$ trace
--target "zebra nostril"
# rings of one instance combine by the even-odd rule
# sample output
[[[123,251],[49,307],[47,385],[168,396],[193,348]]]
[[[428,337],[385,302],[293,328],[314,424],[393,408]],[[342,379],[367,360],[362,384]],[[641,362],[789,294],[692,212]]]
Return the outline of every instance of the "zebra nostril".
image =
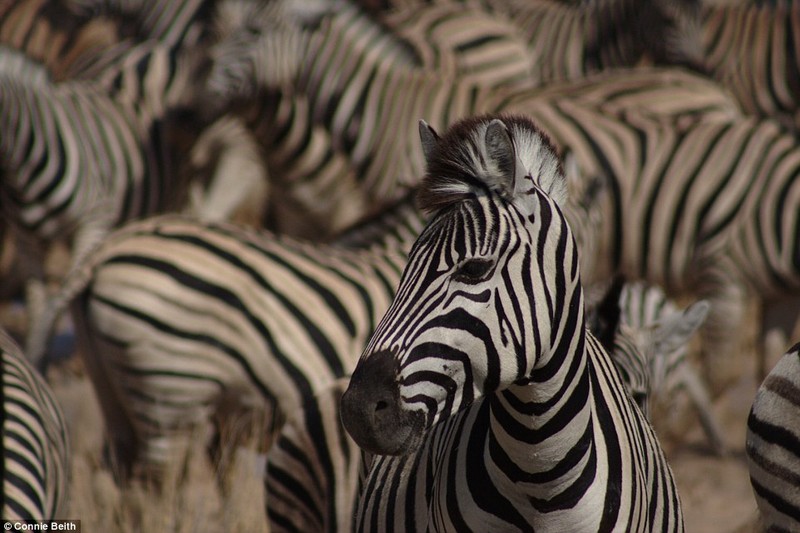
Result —
[[[379,400],[376,404],[375,407],[375,411],[378,412],[384,410],[388,408],[388,402],[387,402],[383,400]]]

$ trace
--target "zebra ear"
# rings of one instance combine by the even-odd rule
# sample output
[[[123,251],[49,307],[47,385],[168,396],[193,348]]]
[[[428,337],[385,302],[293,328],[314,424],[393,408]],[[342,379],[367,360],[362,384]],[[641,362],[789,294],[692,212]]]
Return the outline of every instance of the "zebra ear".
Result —
[[[710,308],[709,302],[701,299],[682,311],[676,312],[658,321],[652,327],[652,335],[654,350],[656,354],[669,354],[687,343],[692,335],[704,322]]]
[[[419,133],[424,156],[427,165],[429,163],[434,150],[438,144],[440,137],[432,127],[423,120],[419,120]]]
[[[493,119],[487,127],[484,140],[486,151],[489,161],[493,164],[496,174],[489,177],[494,181],[488,185],[506,199],[513,198],[516,188],[517,178],[525,175],[525,171],[518,157],[511,134],[505,123],[498,119]]]

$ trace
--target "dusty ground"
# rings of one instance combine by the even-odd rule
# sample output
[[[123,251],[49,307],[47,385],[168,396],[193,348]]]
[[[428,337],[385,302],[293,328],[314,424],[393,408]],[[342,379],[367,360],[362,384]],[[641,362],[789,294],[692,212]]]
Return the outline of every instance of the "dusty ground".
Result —
[[[684,508],[686,531],[690,533],[753,533],[762,531],[758,523],[758,515],[749,480],[744,451],[746,417],[756,390],[755,379],[744,378],[715,403],[715,411],[723,425],[729,453],[723,457],[716,457],[709,453],[702,430],[696,425],[689,430],[683,442],[675,444],[667,453],[677,479]]]

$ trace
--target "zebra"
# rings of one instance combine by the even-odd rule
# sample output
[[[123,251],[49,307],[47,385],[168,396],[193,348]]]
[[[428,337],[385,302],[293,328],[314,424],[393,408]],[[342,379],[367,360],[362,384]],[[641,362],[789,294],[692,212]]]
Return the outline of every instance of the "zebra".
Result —
[[[394,226],[384,240],[364,248],[304,242],[226,223],[210,223],[179,215],[163,215],[127,224],[111,234],[67,283],[72,292],[71,311],[80,350],[101,403],[106,422],[110,449],[120,467],[119,474],[158,478],[168,462],[179,460],[193,429],[212,422],[222,431],[227,421],[241,414],[279,428],[284,419],[334,380],[348,374],[381,313],[387,308],[410,244],[395,241],[397,235],[416,235],[424,219],[408,200],[387,214],[387,223]]]
[[[672,297],[692,293],[711,302],[710,316],[703,328],[704,348],[708,360],[737,349],[727,332],[741,318],[748,266],[725,273],[710,257],[726,252],[722,236],[735,218],[736,207],[754,173],[762,172],[755,161],[757,151],[739,149],[779,135],[773,123],[745,118],[728,93],[704,79],[695,88],[709,96],[697,104],[691,90],[693,76],[674,70],[655,70],[628,76],[599,76],[579,83],[541,89],[482,89],[438,79],[433,73],[373,63],[356,47],[346,48],[348,31],[357,29],[358,14],[323,19],[319,32],[308,39],[311,58],[335,49],[351,65],[361,65],[352,78],[326,76],[327,68],[349,72],[332,59],[305,62],[303,48],[294,45],[301,68],[291,91],[276,86],[242,115],[265,148],[268,169],[283,193],[295,200],[284,204],[305,206],[302,224],[310,223],[314,231],[297,233],[318,236],[386,199],[391,198],[422,173],[422,155],[404,125],[415,116],[431,116],[434,127],[477,112],[511,112],[529,115],[542,125],[561,148],[573,151],[587,174],[606,174],[613,184],[602,233],[607,248],[599,255],[601,268],[583,270],[588,280],[607,279],[618,270],[630,279],[642,279],[663,286]],[[712,157],[722,157],[724,144],[749,162],[739,168],[725,163],[711,165],[703,149],[710,148]],[[704,199],[686,203],[677,194],[688,189],[702,190]],[[673,99],[657,80],[665,79],[682,89]],[[707,374],[724,374],[729,366],[704,362]],[[221,62],[237,72],[236,59],[246,62],[247,54],[238,53]],[[626,87],[630,76],[639,84],[632,95]],[[679,218],[688,205],[698,208],[693,214]],[[376,131],[401,131],[399,136],[376,135]],[[638,220],[650,221],[655,214],[662,222],[655,226]],[[727,378],[723,375],[713,379],[718,389]],[[675,193],[668,197],[654,196],[661,189]],[[314,80],[336,80],[315,88]],[[270,81],[262,80],[256,84],[266,91]],[[314,218],[328,221],[320,230]],[[290,231],[291,224],[277,229]],[[716,194],[726,186],[725,196]]]
[[[360,480],[361,456],[360,449],[344,429],[340,421],[340,399],[349,382],[349,375],[338,379],[307,402],[300,411],[288,417],[266,455],[265,488],[268,500],[267,513],[271,531],[351,531]]]
[[[43,377],[31,366],[15,341],[4,331],[0,329],[0,351],[2,358],[2,414],[0,418],[2,445],[2,519],[7,520],[46,520],[63,517],[67,505],[70,450],[66,422],[57,401]]]
[[[800,495],[797,490],[800,473],[800,458],[797,453],[800,448],[800,352],[800,344],[796,344],[787,351],[770,372],[758,389],[748,416],[745,448],[753,491],[766,532],[783,532],[796,531],[800,526]]]
[[[419,128],[428,168],[418,196],[421,206],[432,212],[432,218],[412,248],[395,297],[360,358],[341,401],[342,420],[347,431],[365,451],[373,454],[359,504],[357,530],[514,530],[683,531],[680,501],[671,471],[651,426],[627,393],[608,354],[586,328],[577,248],[558,204],[565,199],[564,177],[553,145],[536,125],[525,117],[488,115],[458,121],[441,139],[425,122]]]
[[[54,80],[61,81],[83,76],[84,71],[91,63],[94,57],[105,49],[118,43],[121,39],[114,24],[109,20],[101,18],[92,18],[74,13],[61,2],[46,0],[19,0],[14,2],[8,1],[0,3],[0,44],[18,50],[30,59],[39,62],[47,69]]]
[[[29,72],[21,76],[22,69],[16,67],[14,75],[0,75],[0,129],[3,133],[0,149],[0,164],[4,178],[0,191],[5,216],[27,242],[20,250],[33,275],[27,289],[31,327],[24,352],[34,361],[40,361],[50,328],[63,307],[58,294],[48,297],[42,285],[40,268],[44,245],[54,241],[71,239],[71,265],[73,269],[110,228],[124,220],[159,211],[175,209],[185,202],[186,190],[180,159],[173,154],[192,141],[181,129],[180,118],[173,114],[184,105],[194,65],[188,59],[152,42],[131,47],[116,66],[94,80],[72,80],[56,83],[45,74],[37,63],[28,60]],[[1,49],[0,54],[15,58],[14,64],[25,62],[15,50]]]
[[[518,69],[519,74],[528,73],[528,82],[538,85],[577,79],[605,70],[639,65],[646,56],[656,61],[673,60],[672,51],[664,43],[673,42],[683,35],[684,28],[697,18],[697,8],[692,1],[670,2],[638,2],[633,0],[586,2],[579,5],[567,5],[549,1],[509,2],[505,0],[448,0],[433,2],[414,0],[393,0],[376,4],[370,0],[353,0],[361,8],[387,26],[390,31],[413,42],[424,55],[454,56],[457,61],[463,57],[465,67],[474,64],[468,57],[492,56],[493,60],[514,63],[523,57],[528,61],[527,69]],[[447,35],[440,35],[448,26],[458,28]],[[466,31],[463,26],[472,18],[472,28]],[[516,81],[518,77],[510,75],[509,80]]]
[[[564,97],[593,99],[610,110],[622,106],[629,94],[625,84],[637,85],[633,112],[681,115],[728,115],[740,113],[728,95],[699,76],[673,70],[605,74],[572,84],[541,89],[516,88],[512,91],[463,83],[416,66],[414,57],[394,39],[377,30],[373,21],[355,9],[344,9],[333,16],[323,17],[316,32],[266,32],[255,40],[237,39],[223,40],[212,49],[213,65],[206,85],[214,103],[240,115],[261,142],[271,178],[281,186],[276,187],[273,203],[277,230],[303,237],[319,238],[353,223],[370,209],[396,199],[423,174],[423,158],[412,134],[417,116],[429,116],[435,127],[478,112],[498,111],[508,99],[525,98],[545,106]],[[647,89],[668,95],[668,86],[675,86],[680,94],[664,99],[646,98]],[[404,135],[387,137],[378,133],[390,129]],[[271,78],[277,74],[271,65],[279,65],[278,83]],[[297,221],[297,210],[306,214]]]
[[[721,456],[727,449],[720,424],[713,412],[709,393],[704,382],[688,359],[688,343],[690,338],[704,322],[709,310],[709,302],[701,299],[681,310],[666,296],[660,287],[639,281],[626,282],[619,276],[609,287],[599,283],[587,289],[587,321],[592,332],[611,355],[629,392],[645,415],[657,429],[670,426],[661,416],[666,415],[677,394],[683,392],[689,397],[713,451]],[[658,416],[653,418],[651,405],[657,408]],[[596,296],[596,292],[606,292],[602,297]]]
[[[798,25],[800,18],[800,2],[789,0],[766,5],[750,2],[733,5],[718,5],[703,3],[698,16],[684,21],[678,33],[680,37],[668,43],[673,55],[719,82],[733,94],[747,113],[776,119],[796,133],[800,127],[800,64],[797,53],[797,43],[800,36]]]
[[[340,424],[340,398],[349,383],[349,375],[338,380],[308,401],[299,412],[287,418],[266,455],[267,462],[265,488],[269,497],[267,509],[271,531],[351,531],[359,485],[360,449]],[[666,314],[662,308],[654,308],[654,301],[664,303],[663,291],[635,283],[622,285],[624,298],[615,301],[626,317],[632,315],[641,320],[642,327],[622,326],[615,336],[612,357],[629,392],[640,382],[634,380],[641,375],[641,393],[647,398],[652,395],[647,360],[662,358],[667,355],[663,346],[654,346],[650,327],[660,331],[656,334],[673,346],[685,342],[701,319],[702,303],[683,313]],[[350,245],[364,246],[373,241],[377,226],[370,221],[349,232],[345,241]],[[644,413],[648,404],[646,400],[636,402]],[[652,312],[663,318],[660,322],[652,323]]]

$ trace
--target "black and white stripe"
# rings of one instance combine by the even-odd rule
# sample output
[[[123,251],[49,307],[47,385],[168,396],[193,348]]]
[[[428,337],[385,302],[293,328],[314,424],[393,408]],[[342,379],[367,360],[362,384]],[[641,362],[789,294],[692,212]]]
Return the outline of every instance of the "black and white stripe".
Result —
[[[266,481],[267,511],[271,532],[287,531],[302,532],[306,531],[325,532],[351,531],[356,506],[360,478],[361,456],[360,449],[342,427],[340,416],[340,399],[349,382],[348,376],[339,379],[310,399],[300,411],[288,417],[267,455]]]
[[[115,64],[93,79],[56,82],[46,76],[39,65],[29,61],[27,70],[37,75],[20,75],[20,53],[9,49],[0,51],[16,68],[0,76],[0,129],[3,133],[0,143],[0,163],[4,177],[0,191],[4,214],[17,231],[33,244],[22,249],[30,264],[32,284],[38,282],[44,248],[55,240],[71,241],[71,268],[78,266],[85,255],[116,224],[145,214],[174,209],[185,203],[186,187],[181,171],[182,161],[174,156],[186,141],[170,112],[182,107],[189,84],[192,64],[173,50],[151,42],[127,48]],[[49,331],[64,304],[56,294],[46,306],[35,297],[30,301],[31,327],[25,353],[37,362],[44,352]]]
[[[610,357],[585,327],[577,248],[559,206],[567,196],[564,177],[552,145],[528,119],[482,117],[461,122],[440,139],[426,124],[420,127],[429,168],[420,196],[422,204],[436,213],[412,249],[395,298],[360,359],[342,401],[342,419],[349,433],[366,451],[385,455],[373,457],[359,507],[357,530],[530,530],[536,527],[564,530],[683,531],[683,521],[673,476],[651,427],[627,394]]]
[[[670,427],[668,416],[679,394],[686,394],[695,409],[712,449],[721,454],[726,448],[721,427],[713,412],[709,391],[688,357],[688,344],[692,335],[704,322],[709,310],[708,302],[701,300],[681,310],[674,302],[668,299],[661,288],[638,281],[625,283],[618,279],[607,290],[606,295],[596,304],[590,296],[598,291],[599,287],[591,287],[587,306],[590,328],[606,348],[620,371],[622,379],[637,404],[658,430]]]
[[[800,45],[800,3],[796,0],[784,0],[770,3],[745,2],[729,5],[705,2],[697,16],[686,21],[679,38],[669,43],[675,57],[693,65],[726,87],[737,99],[748,113],[775,119],[797,133],[800,126],[800,56],[798,52]]]
[[[112,234],[70,283],[81,290],[73,302],[73,316],[86,363],[102,404],[116,453],[122,465],[139,465],[156,473],[179,453],[194,429],[222,413],[221,422],[233,417],[232,413],[266,413],[277,425],[335,379],[347,375],[380,316],[388,306],[414,236],[422,225],[422,216],[406,201],[387,216],[387,238],[366,248],[314,244],[243,229],[227,224],[206,224],[183,217],[165,216],[133,223]],[[395,240],[405,234],[413,236],[404,242]]]
[[[2,360],[2,413],[0,417],[2,447],[2,482],[1,513],[4,520],[45,520],[65,517],[68,488],[69,466],[69,443],[66,424],[60,408],[46,382],[28,362],[20,349],[5,331],[0,331],[0,353]]]
[[[771,532],[787,532],[800,530],[800,493],[797,489],[800,479],[800,393],[800,345],[795,345],[782,357],[763,382],[757,392],[747,422],[746,449],[751,482],[765,530]]]

